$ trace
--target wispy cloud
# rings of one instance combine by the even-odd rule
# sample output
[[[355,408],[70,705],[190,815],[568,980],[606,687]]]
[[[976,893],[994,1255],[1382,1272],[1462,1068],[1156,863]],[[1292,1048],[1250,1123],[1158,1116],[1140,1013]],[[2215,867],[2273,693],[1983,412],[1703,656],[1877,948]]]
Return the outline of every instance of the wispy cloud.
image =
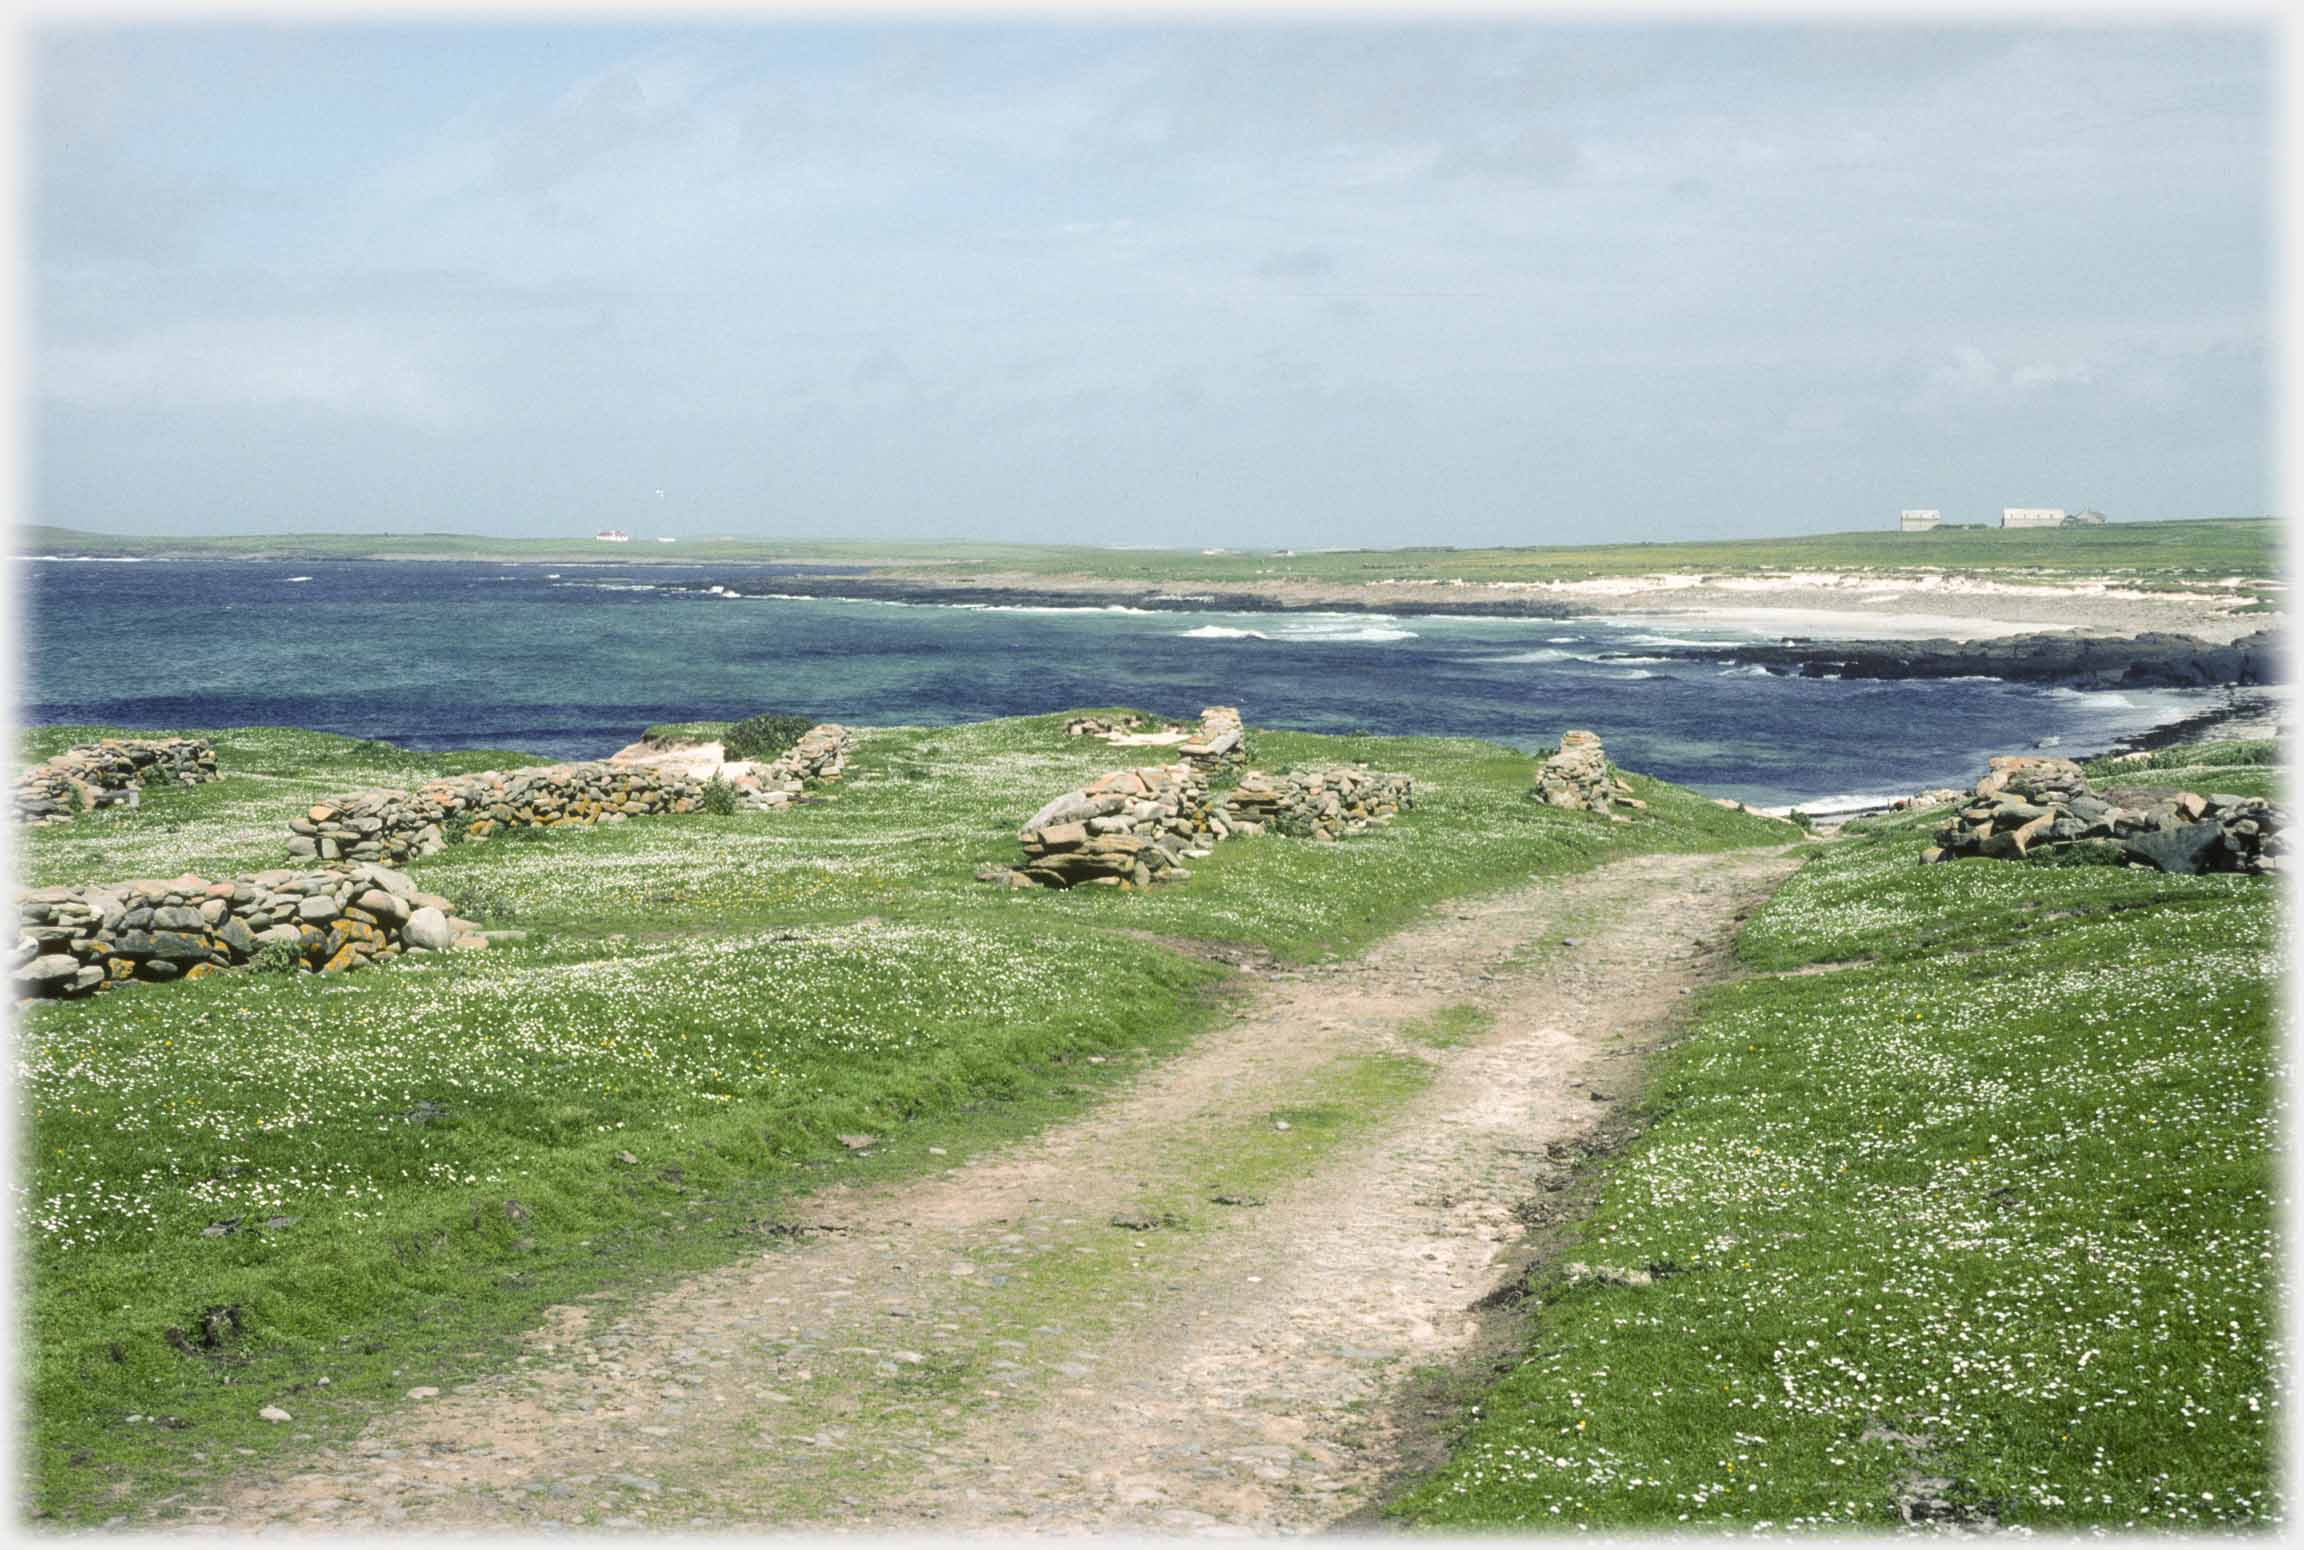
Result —
[[[1573,537],[1599,511],[1625,536],[1695,531],[1733,511],[1775,528],[1841,525],[1872,488],[1901,489],[1921,416],[1946,506],[1988,495],[2024,459],[2121,485],[2125,512],[2265,506],[2269,61],[2262,30],[1507,24],[1141,27],[820,23],[709,28],[53,29],[36,37],[31,236],[40,518],[164,524],[187,488],[231,489],[247,522],[311,522],[313,493],[249,478],[284,415],[319,425],[343,483],[389,494],[417,436],[438,482],[471,504],[423,520],[584,530],[677,473],[698,531],[774,526],[822,508],[858,530],[1066,536],[1085,510],[1190,543]]]

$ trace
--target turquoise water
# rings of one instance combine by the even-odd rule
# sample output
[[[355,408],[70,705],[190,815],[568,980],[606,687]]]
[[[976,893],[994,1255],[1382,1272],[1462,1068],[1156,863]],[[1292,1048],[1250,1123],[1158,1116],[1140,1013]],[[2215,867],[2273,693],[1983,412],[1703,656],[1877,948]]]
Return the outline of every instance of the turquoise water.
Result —
[[[1651,623],[979,608],[665,593],[663,582],[756,579],[779,568],[562,566],[399,562],[17,563],[26,650],[19,711],[26,723],[95,722],[154,728],[286,723],[429,748],[498,746],[563,757],[603,756],[653,722],[725,719],[776,709],[864,725],[936,724],[1118,703],[1186,715],[1209,703],[1237,703],[1253,726],[1481,736],[1528,748],[1589,726],[1624,765],[1748,802],[1780,804],[1972,781],[1985,757],[2049,740],[2085,752],[2215,703],[2214,691],[2081,692],[1983,681],[1834,681],[1640,658],[1672,640],[1740,639],[1738,632]]]

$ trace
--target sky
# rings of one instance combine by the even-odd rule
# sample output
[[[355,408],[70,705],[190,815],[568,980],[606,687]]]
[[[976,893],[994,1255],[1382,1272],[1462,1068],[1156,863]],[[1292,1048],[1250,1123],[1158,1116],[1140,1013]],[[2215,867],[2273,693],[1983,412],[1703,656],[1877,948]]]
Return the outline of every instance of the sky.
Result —
[[[2116,520],[2269,513],[2274,507],[2277,37],[2264,26],[2025,27],[1546,21],[808,22],[792,19],[663,25],[42,25],[27,35],[25,518],[128,534],[342,531],[972,539],[1234,547],[1604,542],[1884,528],[1907,506],[1992,522],[2004,504],[2101,508]]]

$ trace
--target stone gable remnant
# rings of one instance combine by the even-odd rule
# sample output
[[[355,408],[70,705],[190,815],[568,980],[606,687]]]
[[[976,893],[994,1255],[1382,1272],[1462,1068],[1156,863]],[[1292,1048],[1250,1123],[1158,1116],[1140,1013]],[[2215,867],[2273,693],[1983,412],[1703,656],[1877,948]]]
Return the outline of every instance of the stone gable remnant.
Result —
[[[1537,766],[1532,797],[1548,805],[1569,810],[1590,812],[1623,823],[1631,820],[1613,811],[1615,804],[1643,810],[1646,804],[1631,795],[1631,787],[1609,768],[1600,738],[1586,729],[1563,732],[1558,750]]]

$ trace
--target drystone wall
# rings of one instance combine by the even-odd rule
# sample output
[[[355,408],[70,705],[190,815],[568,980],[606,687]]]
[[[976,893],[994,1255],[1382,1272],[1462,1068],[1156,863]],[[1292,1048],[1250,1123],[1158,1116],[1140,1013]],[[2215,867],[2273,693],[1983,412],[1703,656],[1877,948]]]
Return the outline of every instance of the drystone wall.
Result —
[[[78,996],[131,981],[159,982],[202,977],[245,962],[276,943],[302,969],[330,973],[349,971],[408,952],[483,946],[476,923],[459,917],[447,899],[420,890],[408,876],[381,865],[361,864],[306,871],[279,869],[213,881],[196,876],[19,891],[20,935],[12,968],[18,997]]]
[[[396,862],[441,851],[454,831],[476,840],[505,828],[582,826],[656,813],[696,811],[702,788],[695,779],[645,766],[589,762],[490,772],[434,779],[413,790],[369,790],[314,805],[291,824],[290,853],[298,859]]]
[[[37,826],[69,823],[82,812],[121,803],[134,804],[144,786],[152,784],[197,784],[218,778],[214,747],[205,739],[168,738],[164,739],[106,739],[76,746],[23,772],[17,780],[13,810],[18,821]]]
[[[1922,861],[1935,862],[1974,856],[2009,859],[2081,845],[2105,846],[2110,857],[2172,873],[2271,873],[2284,870],[2284,811],[2264,798],[2150,789],[2094,790],[2078,764],[2064,758],[2016,755],[1994,757],[1949,824],[1939,830]]]
[[[1112,772],[1049,802],[1018,831],[1026,858],[1021,868],[986,867],[978,877],[1013,887],[1099,885],[1137,889],[1190,876],[1183,862],[1206,854],[1219,835],[1204,773],[1187,762]]]
[[[1412,777],[1349,765],[1320,769],[1294,770],[1275,775],[1251,771],[1225,796],[1220,813],[1232,832],[1251,835],[1265,832],[1329,842],[1391,821],[1398,813],[1413,806]]]

